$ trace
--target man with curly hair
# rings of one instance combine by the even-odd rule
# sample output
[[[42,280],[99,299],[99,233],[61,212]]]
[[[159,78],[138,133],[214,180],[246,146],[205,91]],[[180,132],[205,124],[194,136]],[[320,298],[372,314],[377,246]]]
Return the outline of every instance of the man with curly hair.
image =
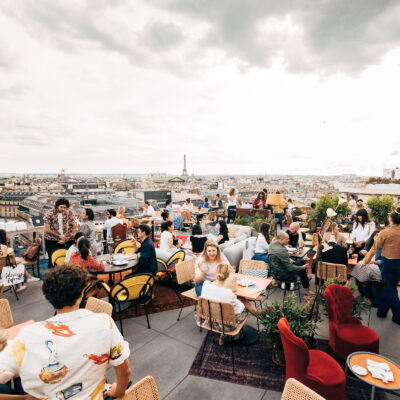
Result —
[[[46,320],[23,327],[15,339],[0,355],[0,383],[4,383],[15,376],[20,376],[24,390],[31,396],[38,398],[56,399],[73,397],[74,400],[102,400],[105,387],[107,366],[111,364],[115,368],[116,381],[105,394],[111,397],[123,397],[129,382],[131,371],[129,361],[130,350],[128,343],[123,338],[111,317],[102,313],[94,313],[88,310],[79,308],[87,282],[87,273],[78,266],[60,266],[47,272],[43,280],[43,294],[56,310],[56,315]]]

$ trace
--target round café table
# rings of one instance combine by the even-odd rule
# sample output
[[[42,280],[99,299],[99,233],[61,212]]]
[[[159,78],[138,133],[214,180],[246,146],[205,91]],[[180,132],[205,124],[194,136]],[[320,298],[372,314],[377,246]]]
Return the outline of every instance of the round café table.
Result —
[[[97,275],[107,274],[110,276],[109,281],[109,285],[112,286],[115,282],[115,275],[119,273],[120,274],[123,272],[131,270],[133,271],[134,267],[138,264],[138,258],[136,254],[130,254],[130,258],[126,260],[128,264],[120,265],[114,265],[109,262],[109,255],[98,256],[100,257],[96,258],[103,263],[105,267],[105,271],[90,271]]]
[[[361,351],[350,354],[347,358],[345,369],[345,377],[347,378],[349,368],[357,378],[371,386],[371,394],[370,399],[373,400],[375,397],[375,389],[380,389],[386,391],[390,391],[392,395],[400,397],[400,393],[396,393],[396,391],[400,391],[400,367],[388,358],[382,355],[374,353]],[[394,381],[392,382],[385,383],[381,380],[373,377],[367,368],[367,359],[381,363],[387,363],[393,372]],[[352,370],[353,365],[358,365],[368,370],[367,375],[363,376],[359,375]],[[349,378],[354,379],[354,378],[349,376]]]

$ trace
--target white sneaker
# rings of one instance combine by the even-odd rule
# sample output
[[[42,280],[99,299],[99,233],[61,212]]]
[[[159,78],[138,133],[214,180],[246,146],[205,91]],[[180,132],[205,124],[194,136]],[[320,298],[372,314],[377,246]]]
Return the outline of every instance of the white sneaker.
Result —
[[[292,292],[295,288],[295,284],[296,283],[292,282],[290,284],[290,289]]]
[[[17,290],[16,288],[16,292],[20,292],[26,289],[26,286],[25,285],[21,285]]]
[[[285,290],[285,282],[282,282],[281,285],[281,289],[284,290]]]
[[[41,279],[34,277],[30,277],[32,278],[27,279],[27,283],[35,282],[40,280]]]

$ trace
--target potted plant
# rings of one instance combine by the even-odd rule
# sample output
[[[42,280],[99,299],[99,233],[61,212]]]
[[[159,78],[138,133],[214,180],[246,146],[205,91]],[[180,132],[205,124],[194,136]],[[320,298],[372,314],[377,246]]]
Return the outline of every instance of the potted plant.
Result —
[[[351,311],[351,315],[361,320],[362,320],[362,313],[370,309],[370,302],[361,296],[357,295],[357,288],[353,285],[347,284],[346,286],[352,291],[353,297],[353,306]],[[336,278],[327,279],[324,283],[321,288],[319,301],[318,302],[321,306],[321,312],[317,309],[316,309],[312,318],[317,321],[320,320],[320,314],[323,312],[327,313],[325,298],[323,294],[327,286],[331,284],[341,284],[338,277],[334,277]],[[316,291],[310,291],[306,303],[309,307],[314,300],[317,293]]]
[[[274,363],[281,366],[285,365],[284,353],[279,330],[277,325],[280,319],[284,316],[286,316],[291,329],[294,334],[305,341],[310,346],[317,329],[317,322],[310,318],[309,311],[307,307],[304,304],[298,305],[296,301],[296,295],[293,293],[285,299],[282,305],[276,299],[271,306],[265,306],[260,312],[260,320],[264,327],[264,331],[273,346],[272,359]]]

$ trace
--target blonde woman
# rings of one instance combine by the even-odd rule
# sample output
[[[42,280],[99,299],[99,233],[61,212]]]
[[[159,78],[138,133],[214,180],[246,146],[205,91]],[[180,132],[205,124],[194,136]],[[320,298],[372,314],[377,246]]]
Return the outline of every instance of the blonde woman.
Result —
[[[234,293],[228,288],[226,282],[232,271],[230,266],[226,264],[218,264],[215,271],[216,281],[212,283],[208,281],[204,282],[201,297],[212,300],[229,303],[233,305],[234,310],[236,317],[236,325],[226,325],[218,324],[213,322],[213,327],[219,330],[230,331],[234,330],[246,317],[246,309],[258,318],[259,316],[254,306],[246,300],[239,301]],[[219,339],[219,344],[224,345],[224,338],[222,334]]]
[[[228,198],[227,209],[227,214],[228,214],[227,219],[227,223],[228,225],[232,219],[232,221],[235,219],[236,215],[236,207],[237,199],[238,195],[235,188],[231,188],[228,193],[227,200]]]
[[[221,250],[217,243],[214,240],[210,239],[205,242],[203,251],[196,261],[195,270],[195,287],[196,295],[200,298],[204,281],[214,281],[216,278],[215,272],[218,264],[222,264],[221,263],[229,265],[229,262]]]

